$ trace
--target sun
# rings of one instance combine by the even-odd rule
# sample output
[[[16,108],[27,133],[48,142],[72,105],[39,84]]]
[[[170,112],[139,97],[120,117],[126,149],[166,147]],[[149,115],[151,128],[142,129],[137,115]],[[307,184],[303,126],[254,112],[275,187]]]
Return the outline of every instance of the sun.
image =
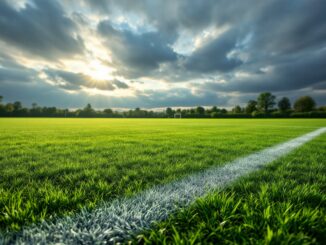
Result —
[[[92,79],[101,81],[110,80],[113,78],[112,75],[112,68],[109,67],[103,64],[101,61],[97,60],[94,60],[89,63],[88,68],[87,75],[89,75]]]

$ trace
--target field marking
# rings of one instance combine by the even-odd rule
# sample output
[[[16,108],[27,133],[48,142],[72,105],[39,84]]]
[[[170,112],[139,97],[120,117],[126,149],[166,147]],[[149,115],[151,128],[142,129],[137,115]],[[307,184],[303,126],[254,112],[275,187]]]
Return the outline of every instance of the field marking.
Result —
[[[233,182],[242,176],[259,169],[263,166],[287,154],[291,151],[318,136],[326,132],[326,127],[323,127],[307,134],[247,156],[243,158],[237,159],[222,167],[214,167],[165,185],[157,186],[141,193],[131,198],[123,198],[115,200],[109,203],[104,203],[98,208],[91,211],[84,210],[72,216],[61,218],[52,222],[43,222],[40,224],[35,224],[25,228],[20,233],[2,238],[0,236],[0,244],[52,244],[56,243],[73,244],[79,243],[86,244],[102,244],[115,243],[123,240],[145,229],[151,228],[154,223],[166,219],[168,215],[180,208],[188,206],[198,198],[203,196],[213,190],[220,189]]]

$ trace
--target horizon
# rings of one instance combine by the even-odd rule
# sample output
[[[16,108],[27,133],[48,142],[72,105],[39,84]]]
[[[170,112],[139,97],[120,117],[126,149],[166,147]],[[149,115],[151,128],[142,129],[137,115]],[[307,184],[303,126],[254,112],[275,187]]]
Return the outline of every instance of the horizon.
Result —
[[[157,1],[153,2],[124,0],[119,2],[82,0],[77,2],[69,0],[59,1],[25,0],[13,1],[5,0],[0,2],[0,42],[2,49],[0,53],[0,93],[4,98],[4,102],[20,101],[29,108],[33,102],[43,106],[54,106],[60,108],[79,109],[89,103],[96,109],[113,108],[133,109],[137,107],[149,110],[163,110],[168,107],[175,108],[209,107],[213,106],[230,109],[236,105],[244,106],[250,99],[255,99],[261,92],[269,91],[279,99],[285,96],[293,102],[301,96],[308,95],[314,98],[318,106],[326,105],[326,17],[325,13],[326,2],[321,0],[311,1],[292,0],[285,2],[280,0],[257,2],[253,0],[231,2],[223,0],[219,1]]]

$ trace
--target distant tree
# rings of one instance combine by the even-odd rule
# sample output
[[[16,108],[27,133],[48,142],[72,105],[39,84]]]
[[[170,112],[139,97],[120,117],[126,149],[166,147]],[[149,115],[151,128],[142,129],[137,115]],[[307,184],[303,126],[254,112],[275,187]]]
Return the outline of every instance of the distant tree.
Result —
[[[205,114],[205,109],[203,107],[199,106],[196,108],[196,113],[200,114],[201,115]]]
[[[113,110],[109,108],[106,109],[105,108],[103,112],[108,115],[112,115],[113,114]]]
[[[2,105],[3,96],[0,96],[0,116],[4,116],[5,114],[5,107],[6,106]]]
[[[307,112],[311,111],[315,108],[316,104],[312,97],[308,96],[303,96],[301,97],[295,101],[294,106],[295,111],[300,112]]]
[[[96,113],[94,109],[92,107],[90,103],[88,103],[84,109],[79,112],[79,116],[84,117],[92,117],[96,115]]]
[[[30,111],[31,115],[34,116],[43,116],[43,112],[41,107],[36,104],[38,103],[32,103],[32,107]]]
[[[14,110],[14,105],[11,103],[7,103],[5,106],[5,111],[8,113],[12,113]]]
[[[133,117],[145,117],[146,115],[145,111],[140,109],[141,108],[136,107],[138,108],[134,108],[136,109],[132,112]]]
[[[190,116],[192,114],[196,114],[196,109],[195,108],[191,108],[189,111]]]
[[[22,103],[19,101],[17,101],[13,103],[14,108],[14,112],[17,112],[22,109]]]
[[[69,109],[64,109],[63,112],[63,116],[65,117],[69,116]]]
[[[221,110],[219,109],[215,106],[213,106],[210,111],[213,112],[219,112]]]
[[[242,113],[242,108],[238,105],[237,105],[233,108],[232,108],[231,112],[232,110],[232,113]]]
[[[93,110],[91,105],[89,102],[84,109],[86,111],[92,111]]]
[[[254,112],[253,111],[251,115],[253,116],[251,117],[260,118],[266,117],[266,114],[262,113],[264,112],[255,111]]]
[[[291,105],[290,101],[287,97],[283,97],[280,101],[279,99],[278,106],[279,111],[284,112],[290,109],[291,109]]]
[[[53,117],[56,116],[57,110],[57,108],[55,107],[43,107],[42,110],[42,114],[49,117]]]
[[[220,112],[223,114],[226,114],[227,112],[228,111],[224,108],[222,108]]]
[[[259,95],[257,99],[257,105],[259,110],[265,113],[269,113],[268,112],[275,104],[275,96],[268,92],[264,92]]]
[[[172,109],[173,108],[168,107],[167,109],[166,107],[166,113],[168,117],[173,117],[174,113]]]
[[[325,111],[326,113],[326,106],[321,106],[317,109],[320,111]]]
[[[188,115],[188,110],[184,109],[180,111],[182,112],[181,113],[182,117],[184,117],[187,113]]]
[[[213,118],[217,118],[219,115],[219,113],[215,111],[211,112],[210,116]]]
[[[245,108],[245,112],[248,114],[250,114],[255,111],[257,111],[257,101],[253,100],[249,100]]]

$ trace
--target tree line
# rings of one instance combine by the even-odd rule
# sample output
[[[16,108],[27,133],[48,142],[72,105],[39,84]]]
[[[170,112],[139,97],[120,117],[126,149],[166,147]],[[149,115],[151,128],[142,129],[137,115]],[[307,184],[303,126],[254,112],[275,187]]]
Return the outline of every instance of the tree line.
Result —
[[[164,111],[145,110],[140,108],[124,111],[115,111],[109,108],[102,110],[96,110],[92,108],[91,104],[87,104],[83,109],[72,110],[53,107],[41,107],[34,102],[30,108],[24,107],[20,101],[3,104],[3,97],[0,95],[0,117],[87,117],[110,118],[172,118],[176,116],[184,118],[285,118],[290,117],[297,118],[326,118],[326,106],[316,107],[316,104],[313,98],[309,96],[303,96],[297,99],[292,106],[290,101],[286,96],[276,101],[276,96],[268,92],[260,93],[256,100],[249,100],[244,108],[238,105],[229,110],[215,106],[208,108],[200,106],[192,108],[182,109],[174,109],[169,107]]]

